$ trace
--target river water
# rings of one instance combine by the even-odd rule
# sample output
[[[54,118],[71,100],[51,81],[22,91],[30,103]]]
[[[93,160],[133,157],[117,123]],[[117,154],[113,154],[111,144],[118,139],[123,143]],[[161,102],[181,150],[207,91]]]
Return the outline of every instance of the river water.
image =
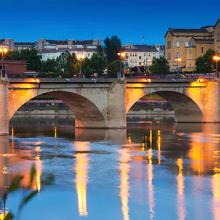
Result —
[[[37,170],[33,189],[39,190],[38,195],[24,208],[20,220],[75,220],[79,219],[98,220],[165,220],[176,219],[181,220],[194,219],[199,220],[220,219],[220,124],[176,124],[169,120],[156,120],[152,121],[148,119],[140,121],[134,120],[128,124],[127,130],[74,130],[72,119],[64,118],[49,119],[17,118],[11,122],[9,143],[5,137],[0,137],[0,167],[2,171],[0,182],[1,192],[5,189],[11,178],[16,175],[23,175],[22,185],[27,186],[30,175],[30,169],[33,163]],[[6,205],[7,208],[16,212],[21,193],[20,191],[10,195]],[[53,184],[48,187],[41,184],[46,177],[52,174],[55,179]],[[3,172],[6,168],[8,172]]]

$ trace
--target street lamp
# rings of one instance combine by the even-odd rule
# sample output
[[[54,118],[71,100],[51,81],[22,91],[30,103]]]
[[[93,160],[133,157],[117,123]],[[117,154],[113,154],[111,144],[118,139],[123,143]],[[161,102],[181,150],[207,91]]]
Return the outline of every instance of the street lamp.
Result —
[[[6,47],[0,47],[1,61],[1,80],[4,74],[5,76],[4,62],[4,56],[8,53],[9,49]]]
[[[177,72],[179,75],[179,68],[180,70],[179,64],[182,60],[181,57],[176,57],[175,61],[177,62]]]
[[[117,78],[124,78],[124,72],[123,65],[122,65],[126,57],[126,53],[124,52],[120,52],[116,54],[118,55],[118,56],[121,61],[120,66],[120,77]]]
[[[77,57],[78,62],[79,60],[80,67],[79,76],[83,78],[85,78],[84,74],[82,74],[82,61],[85,59],[85,55],[81,54],[78,54]]]
[[[219,77],[218,74],[218,63],[220,60],[220,55],[216,55],[212,57],[214,58],[213,59],[216,63],[216,73],[217,77]]]

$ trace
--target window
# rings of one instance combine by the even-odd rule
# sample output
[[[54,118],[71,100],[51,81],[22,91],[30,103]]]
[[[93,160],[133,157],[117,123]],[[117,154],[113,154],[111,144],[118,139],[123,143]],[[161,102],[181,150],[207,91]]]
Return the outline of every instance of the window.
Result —
[[[176,47],[179,48],[180,46],[180,42],[178,40],[176,43]]]
[[[185,47],[189,47],[189,42],[187,42],[189,41],[185,42]]]
[[[201,52],[204,53],[204,49],[205,48],[201,47]]]
[[[139,55],[139,59],[142,59],[141,55],[140,57]]]
[[[171,53],[168,53],[167,58],[169,60],[171,60]]]

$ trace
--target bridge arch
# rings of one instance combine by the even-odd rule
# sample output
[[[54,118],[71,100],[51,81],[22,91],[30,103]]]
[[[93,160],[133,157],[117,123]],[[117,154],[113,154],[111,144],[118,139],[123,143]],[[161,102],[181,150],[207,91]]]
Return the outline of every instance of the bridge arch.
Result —
[[[29,89],[25,90],[18,90],[14,93],[13,91],[9,92],[9,106],[8,117],[9,121],[10,121],[16,112],[24,105],[34,98],[35,98],[41,95],[45,94],[60,100],[74,113],[75,117],[75,127],[80,128],[93,128],[95,124],[96,129],[97,128],[102,128],[106,126],[106,124],[104,116],[95,103],[94,103],[86,97],[80,94],[78,94],[73,92],[62,90],[63,91],[57,90],[47,91],[27,90]]]
[[[132,107],[132,106],[145,96],[152,94],[156,94],[168,101],[171,105],[175,112],[176,123],[177,122],[203,122],[203,111],[201,107],[199,102],[188,94],[183,90],[176,89],[170,90],[172,89],[145,89],[141,89],[133,93],[130,90],[128,94],[127,92],[126,103],[126,112],[127,114]]]

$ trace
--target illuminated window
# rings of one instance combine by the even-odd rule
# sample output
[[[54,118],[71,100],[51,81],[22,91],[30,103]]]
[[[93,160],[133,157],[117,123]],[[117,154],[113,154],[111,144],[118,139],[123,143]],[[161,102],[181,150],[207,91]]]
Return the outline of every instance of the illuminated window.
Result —
[[[176,43],[176,47],[179,48],[180,46],[180,42],[178,40]]]

